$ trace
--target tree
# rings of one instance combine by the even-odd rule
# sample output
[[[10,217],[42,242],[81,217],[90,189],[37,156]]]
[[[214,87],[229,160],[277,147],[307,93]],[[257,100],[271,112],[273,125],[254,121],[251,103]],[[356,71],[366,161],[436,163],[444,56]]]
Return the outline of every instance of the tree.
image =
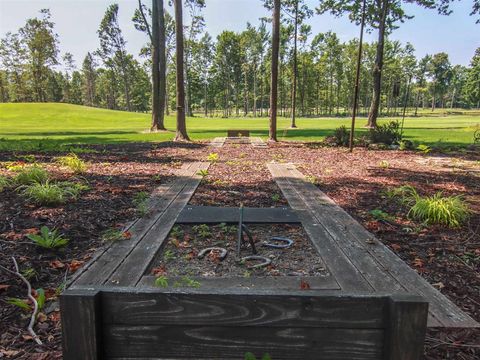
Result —
[[[443,52],[433,55],[433,56],[428,66],[427,70],[432,80],[431,84],[432,106],[432,113],[435,109],[437,103],[439,99],[442,107],[444,107],[444,95],[451,79],[452,72],[451,71],[451,65],[447,54]]]
[[[177,106],[177,115],[176,113],[177,123],[175,141],[190,141],[186,128],[185,105],[185,93],[184,70],[184,45],[183,22],[183,7],[182,0],[174,0],[175,16],[176,54],[176,80],[177,94],[176,98]]]
[[[5,73],[4,77],[8,84],[8,90],[10,101],[19,102],[30,100],[28,94],[30,93],[27,89],[27,78],[26,74],[27,62],[27,49],[19,34],[13,34],[9,32],[0,42],[0,56]]]
[[[470,63],[470,67],[468,70],[466,82],[466,91],[468,99],[473,102],[477,108],[480,108],[480,47],[477,48],[473,57]]]
[[[82,95],[83,103],[88,106],[96,106],[96,80],[97,76],[95,66],[96,66],[95,61],[91,53],[89,51],[84,59],[82,66]]]
[[[72,102],[71,91],[71,76],[75,70],[75,64],[72,53],[66,52],[62,58],[64,62],[65,70],[65,78],[63,92],[63,102],[67,102],[68,103]]]
[[[278,78],[278,61],[279,57],[280,35],[280,0],[274,0],[273,6],[272,23],[272,48],[271,71],[270,107],[270,116],[269,139],[271,141],[277,141],[276,131],[277,129],[277,118]]]
[[[43,102],[48,101],[46,91],[48,86],[50,67],[58,64],[58,36],[54,32],[54,24],[51,20],[51,15],[49,9],[42,9],[40,12],[43,17],[39,18],[28,19],[25,26],[18,30],[27,50],[27,66],[33,82],[33,89],[35,97],[35,101]]]
[[[127,54],[125,46],[126,42],[123,37],[118,21],[118,4],[113,4],[108,7],[102,20],[99,28],[97,32],[100,39],[100,48],[97,52],[103,60],[106,66],[111,68],[114,74],[120,74],[122,79],[126,106],[127,111],[132,111],[130,95],[130,83],[129,74],[127,70]]]

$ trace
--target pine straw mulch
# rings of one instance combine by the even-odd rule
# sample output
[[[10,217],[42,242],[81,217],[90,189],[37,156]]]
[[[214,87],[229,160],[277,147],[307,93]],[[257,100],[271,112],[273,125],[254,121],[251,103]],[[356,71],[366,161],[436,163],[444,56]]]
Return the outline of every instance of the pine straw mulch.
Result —
[[[395,151],[369,151],[357,148],[352,155],[343,149],[323,148],[299,143],[275,144],[265,148],[254,148],[249,145],[228,144],[221,148],[209,148],[200,143],[187,145],[163,143],[159,144],[138,144],[92,147],[99,152],[79,155],[90,163],[89,170],[78,179],[87,183],[91,189],[83,193],[77,201],[55,208],[38,207],[30,205],[16,192],[9,190],[2,191],[0,201],[0,229],[1,265],[11,268],[10,256],[15,256],[22,270],[33,268],[36,274],[30,280],[34,288],[46,289],[48,301],[35,328],[44,342],[43,346],[36,346],[25,331],[28,320],[17,308],[4,302],[7,297],[25,298],[25,289],[22,282],[0,271],[0,357],[23,359],[61,359],[60,328],[56,290],[64,282],[64,278],[76,270],[102,244],[101,235],[105,230],[121,227],[137,215],[132,201],[136,193],[143,191],[150,192],[157,186],[170,180],[176,168],[185,162],[207,159],[209,152],[219,153],[219,160],[210,167],[209,172],[190,202],[199,205],[268,207],[286,205],[285,200],[264,165],[271,161],[296,163],[300,170],[341,206],[377,236],[413,268],[476,320],[480,321],[480,209],[479,154],[421,155],[416,153]],[[384,196],[382,190],[406,184],[413,185],[420,194],[432,194],[437,191],[464,196],[474,211],[468,224],[458,230],[437,226],[424,227],[407,219],[405,208]],[[480,332],[476,330],[429,330],[426,345],[426,359],[475,359],[480,353]],[[65,250],[53,253],[41,251],[29,243],[25,236],[43,225],[57,228],[71,240]],[[56,179],[71,179],[72,175],[54,163],[55,154],[37,153],[36,160],[50,170]],[[394,216],[390,222],[376,221],[369,212],[378,208]],[[10,153],[0,153],[0,162],[20,160]],[[9,172],[5,169],[0,169],[1,175]]]

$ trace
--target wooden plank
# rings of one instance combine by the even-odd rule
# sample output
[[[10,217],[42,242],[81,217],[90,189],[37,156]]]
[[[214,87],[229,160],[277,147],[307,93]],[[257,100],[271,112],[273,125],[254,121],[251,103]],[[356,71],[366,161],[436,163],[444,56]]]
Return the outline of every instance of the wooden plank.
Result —
[[[303,280],[310,285],[310,290],[339,290],[341,289],[332,275],[327,276],[307,276],[303,277],[297,276],[258,277],[191,277],[191,279],[199,282],[202,288],[221,289],[230,289],[235,288],[248,290],[259,289],[270,289],[274,290],[285,289],[297,290],[301,289],[301,284]],[[143,276],[137,287],[150,287],[159,288],[155,286],[155,276]],[[169,288],[175,287],[174,284],[182,279],[180,277],[168,277]]]
[[[373,291],[373,287],[365,279],[363,275],[354,264],[344,253],[342,248],[332,239],[330,235],[321,225],[319,220],[312,215],[311,211],[307,211],[307,206],[303,200],[299,197],[294,188],[287,180],[288,176],[285,172],[286,170],[276,164],[268,164],[269,169],[285,197],[288,201],[292,208],[297,209],[297,213],[307,234],[314,245],[323,261],[327,266],[329,271],[334,277],[339,284],[343,291],[349,292],[354,291]]]
[[[143,290],[135,292],[130,288],[130,292],[106,291],[102,294],[104,324],[143,325],[178,325],[252,327],[308,327],[378,329],[386,327],[385,319],[388,303],[388,296],[365,296],[340,294],[332,295],[332,291],[326,295],[319,291],[288,292],[284,291],[282,295],[273,295],[271,290],[269,295],[259,291],[248,293],[231,292],[227,289],[203,289],[202,293],[180,291],[160,290],[147,292]]]
[[[302,184],[298,193],[300,197],[309,199],[310,207],[327,231],[338,241],[349,242],[363,252],[362,258],[369,258],[375,262],[380,270],[375,272],[378,276],[370,275],[370,280],[377,291],[387,291],[398,292],[402,290],[395,286],[389,289],[390,281],[382,285],[382,280],[392,278],[405,289],[404,291],[424,296],[430,302],[430,315],[428,321],[429,327],[480,327],[478,323],[462,311],[452,302],[432,286],[405,263],[380,241],[327,196],[312,184],[306,181],[304,176],[292,165],[278,164],[277,166],[287,169],[286,179],[296,187],[300,181]],[[367,276],[372,272],[364,271]]]
[[[238,223],[239,219],[239,208],[229,207],[197,206],[193,206],[189,205],[184,208],[178,217],[176,222],[180,224],[203,224],[226,223]],[[279,223],[284,224],[299,223],[300,221],[295,211],[288,207],[276,208],[251,208],[245,207],[243,217],[244,215],[244,223],[269,223],[274,224]]]
[[[101,253],[76,279],[74,284],[79,285],[90,285],[103,284],[123,260],[151,229],[163,215],[165,211],[175,199],[185,186],[189,179],[189,175],[196,174],[200,163],[190,163],[188,167],[182,170],[177,180],[170,185],[166,191],[158,195],[158,200],[150,213],[135,223],[129,230],[132,235],[130,239],[117,241],[106,247]]]
[[[210,164],[206,162],[199,162],[194,170],[193,175],[186,179],[184,188],[180,191],[178,195],[155,224],[150,228],[148,232],[123,260],[113,274],[109,277],[108,282],[116,286],[135,286],[140,280],[146,271],[150,263],[153,259],[167,237],[177,218],[180,212],[188,202],[202,179],[196,172],[201,169],[207,170]]]
[[[428,303],[422,297],[404,296],[396,295],[389,298],[389,319],[385,342],[385,359],[390,360],[419,360],[423,358],[423,350],[427,326],[428,308]]]
[[[127,357],[153,357],[158,359],[178,357],[192,359],[202,358],[217,359],[243,359],[246,352],[251,352],[260,357],[267,352],[275,360],[286,359],[290,360],[325,359],[339,360],[350,359],[360,360],[373,359],[382,359],[383,353],[383,330],[363,329],[285,328],[216,327],[174,326],[142,326],[108,325],[105,331],[108,335],[105,344],[106,358]]]
[[[254,147],[265,148],[269,146],[259,137],[251,137],[250,140],[251,145]]]
[[[224,145],[226,137],[216,137],[211,141],[210,146],[215,147],[222,147]]]
[[[101,359],[103,350],[102,345],[102,333],[101,302],[100,293],[95,290],[66,290],[60,297],[61,318],[62,326],[62,337],[63,359],[68,360],[97,359]]]

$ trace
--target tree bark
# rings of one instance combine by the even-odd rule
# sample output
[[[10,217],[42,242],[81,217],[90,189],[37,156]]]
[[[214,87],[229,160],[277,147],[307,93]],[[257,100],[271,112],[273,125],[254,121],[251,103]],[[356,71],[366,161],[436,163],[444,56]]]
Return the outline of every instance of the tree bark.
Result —
[[[176,100],[177,112],[176,116],[177,122],[175,141],[190,141],[186,128],[185,105],[185,94],[184,71],[184,46],[183,23],[183,17],[182,0],[174,0],[175,14],[176,52],[176,88],[177,96]]]
[[[279,57],[280,23],[280,0],[274,0],[273,14],[272,27],[272,49],[271,72],[270,101],[270,116],[269,139],[271,141],[277,141],[276,131],[277,129],[277,105],[278,93],[277,89],[278,85],[278,63]]]
[[[298,66],[297,61],[297,45],[298,23],[298,0],[296,0],[295,5],[295,9],[294,32],[294,41],[293,64],[293,75],[292,84],[293,90],[292,88],[291,110],[291,128],[296,128],[296,103],[297,81]]]
[[[165,72],[166,68],[165,49],[165,37],[164,14],[163,0],[152,0],[152,36],[151,40],[152,44],[152,120],[151,131],[165,130],[164,123],[165,98],[166,88],[165,80],[166,76]]]
[[[373,92],[371,105],[369,113],[368,122],[366,127],[373,128],[377,126],[377,120],[379,113],[381,90],[382,73],[383,65],[386,24],[389,2],[388,0],[382,0],[382,6],[378,32],[378,38],[375,63],[373,73]]]

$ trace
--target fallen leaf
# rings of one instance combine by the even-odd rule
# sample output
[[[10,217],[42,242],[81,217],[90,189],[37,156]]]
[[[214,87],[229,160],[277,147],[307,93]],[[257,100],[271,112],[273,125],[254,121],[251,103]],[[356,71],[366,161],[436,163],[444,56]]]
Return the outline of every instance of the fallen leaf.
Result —
[[[132,236],[131,232],[127,231],[123,232],[123,237],[126,239],[130,239]]]
[[[442,289],[446,286],[441,282],[437,282],[439,283],[434,283],[431,285],[441,290]]]
[[[49,266],[54,269],[63,269],[65,266],[65,264],[58,260],[54,260],[49,263]]]
[[[419,258],[415,258],[413,262],[413,265],[417,267],[423,267],[424,265],[423,261]]]
[[[398,244],[391,244],[391,248],[395,251],[399,251],[401,248],[402,247]]]
[[[167,273],[164,265],[157,267],[152,269],[151,274],[157,277],[161,276],[165,276],[166,274]]]
[[[310,290],[311,288],[309,284],[309,283],[302,279],[300,283],[300,289],[303,290]]]
[[[0,291],[8,289],[11,285],[4,284],[0,284]]]
[[[68,266],[70,271],[72,273],[78,270],[84,263],[84,261],[74,260],[72,260]]]

